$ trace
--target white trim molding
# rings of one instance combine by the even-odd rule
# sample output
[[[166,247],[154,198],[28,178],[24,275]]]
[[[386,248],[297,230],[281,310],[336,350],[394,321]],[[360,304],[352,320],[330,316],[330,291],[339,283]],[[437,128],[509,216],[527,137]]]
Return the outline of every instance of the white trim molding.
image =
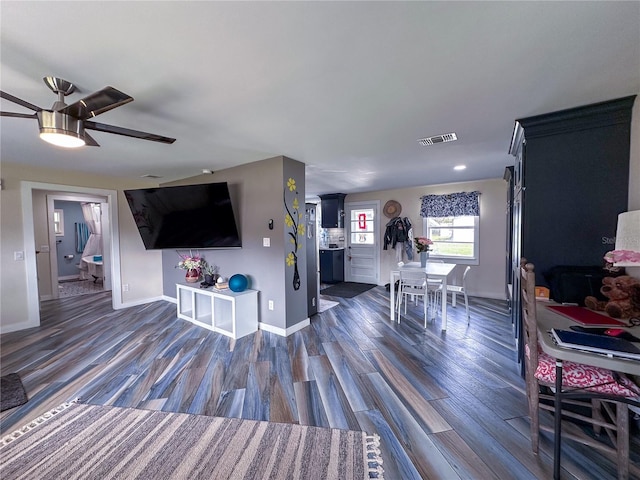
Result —
[[[108,219],[111,233],[108,245],[104,245],[104,249],[109,252],[111,272],[112,292],[112,305],[114,309],[125,308],[122,299],[119,230],[117,196],[117,191],[104,189],[27,181],[21,181],[20,186],[22,206],[23,230],[25,250],[36,251],[33,208],[33,192],[39,190],[51,193],[73,193],[106,197],[108,206]],[[27,322],[14,325],[7,325],[8,329],[2,332],[40,326],[40,316],[36,259],[34,255],[25,255],[26,282],[28,294],[27,303]]]
[[[286,337],[310,325],[310,320],[311,319],[307,318],[302,321],[291,327],[284,329],[277,327],[261,322],[259,322],[259,329],[285,337]]]

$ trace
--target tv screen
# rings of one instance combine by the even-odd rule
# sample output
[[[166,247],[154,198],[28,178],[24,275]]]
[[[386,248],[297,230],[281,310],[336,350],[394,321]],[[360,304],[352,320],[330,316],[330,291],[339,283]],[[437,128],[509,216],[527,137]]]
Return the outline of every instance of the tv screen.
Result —
[[[242,247],[234,216],[227,182],[195,185],[151,188],[124,191],[130,208],[146,249],[217,248],[227,248]]]

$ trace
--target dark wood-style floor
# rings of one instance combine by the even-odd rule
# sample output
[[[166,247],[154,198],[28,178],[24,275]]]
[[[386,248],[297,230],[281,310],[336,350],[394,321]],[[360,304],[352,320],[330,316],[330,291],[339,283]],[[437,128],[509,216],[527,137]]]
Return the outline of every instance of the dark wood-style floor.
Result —
[[[389,323],[387,291],[380,286],[351,299],[333,298],[339,305],[312,318],[310,326],[286,338],[262,331],[235,341],[176,318],[175,305],[164,301],[113,312],[109,292],[43,302],[40,328],[1,335],[1,374],[20,373],[30,398],[29,403],[0,414],[3,435],[61,403],[79,397],[87,403],[256,419],[377,432],[381,438],[386,479],[547,479],[552,477],[552,443],[550,434],[542,433],[540,455],[531,452],[524,382],[519,375],[510,320],[502,303],[472,298],[471,323],[468,327],[462,306],[449,309],[448,332],[441,332],[439,318],[423,330],[419,308],[399,325]],[[563,479],[616,479],[614,462],[589,448],[566,441],[563,445]],[[632,476],[639,476],[640,445],[636,427],[631,447]]]

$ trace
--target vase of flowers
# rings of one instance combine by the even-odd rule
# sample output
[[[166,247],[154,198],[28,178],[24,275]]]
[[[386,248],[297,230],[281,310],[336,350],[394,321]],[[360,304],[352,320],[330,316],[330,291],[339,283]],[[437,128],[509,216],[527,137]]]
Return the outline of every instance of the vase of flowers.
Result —
[[[433,242],[432,240],[426,237],[416,237],[414,238],[416,246],[417,251],[420,255],[420,261],[421,267],[426,267],[426,265]]]
[[[185,280],[189,283],[195,283],[200,279],[205,260],[197,254],[195,255],[191,254],[187,255],[183,255],[178,253],[180,260],[176,268],[178,268],[186,270]]]

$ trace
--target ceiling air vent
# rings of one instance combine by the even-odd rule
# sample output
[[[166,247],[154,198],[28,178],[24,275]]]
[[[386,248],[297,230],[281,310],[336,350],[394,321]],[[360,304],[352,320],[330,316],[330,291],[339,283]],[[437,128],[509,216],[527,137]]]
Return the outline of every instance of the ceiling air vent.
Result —
[[[449,142],[457,140],[457,137],[455,133],[450,133],[419,139],[418,142],[423,146],[427,146],[442,143]]]

